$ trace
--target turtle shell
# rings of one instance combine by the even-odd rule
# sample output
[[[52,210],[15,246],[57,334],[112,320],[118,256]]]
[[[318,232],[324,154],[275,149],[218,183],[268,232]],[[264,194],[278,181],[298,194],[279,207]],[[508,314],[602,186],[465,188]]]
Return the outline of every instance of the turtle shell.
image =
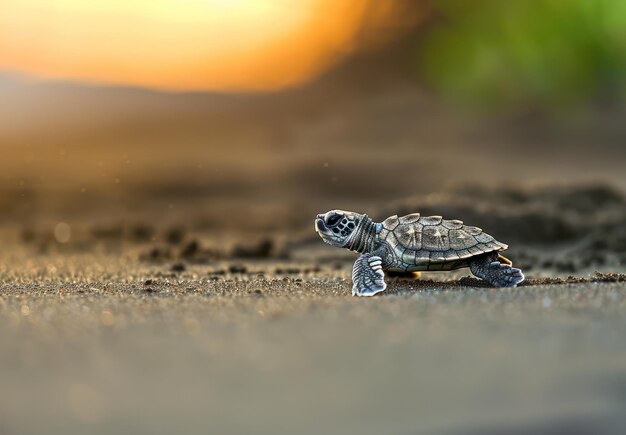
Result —
[[[382,222],[382,227],[379,237],[387,241],[404,263],[417,266],[459,262],[480,254],[507,249],[507,245],[497,241],[477,227],[464,225],[461,220],[447,220],[439,216],[421,216],[418,212],[401,217],[394,215]]]

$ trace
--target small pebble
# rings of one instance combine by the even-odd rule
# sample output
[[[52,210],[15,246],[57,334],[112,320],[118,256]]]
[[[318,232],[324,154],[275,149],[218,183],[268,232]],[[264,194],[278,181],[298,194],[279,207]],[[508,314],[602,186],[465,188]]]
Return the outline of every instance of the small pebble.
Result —
[[[238,264],[231,264],[229,268],[229,272],[233,274],[242,274],[246,273],[247,269],[244,265]]]
[[[175,272],[182,272],[186,270],[186,266],[182,263],[179,262],[172,265],[171,270]]]

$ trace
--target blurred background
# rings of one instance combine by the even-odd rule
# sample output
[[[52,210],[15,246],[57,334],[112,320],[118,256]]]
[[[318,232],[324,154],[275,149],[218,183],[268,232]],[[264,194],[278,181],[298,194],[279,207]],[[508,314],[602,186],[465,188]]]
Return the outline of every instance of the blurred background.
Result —
[[[626,274],[626,112],[626,0],[0,0],[0,433],[194,433],[210,425],[215,433],[257,433],[622,434],[626,425]],[[390,215],[418,212],[462,219],[511,245],[506,254],[526,273],[526,283],[516,289],[492,289],[461,272],[424,274],[419,281],[392,277],[382,298],[350,298],[353,253],[323,245],[313,230],[313,217],[331,208],[359,210],[380,221]]]
[[[190,226],[216,220],[225,227],[264,229],[282,224],[306,225],[321,208],[360,208],[371,213],[382,203],[416,194],[441,192],[452,185],[519,186],[597,182],[625,187],[626,5],[621,0],[523,1],[307,0],[297,5],[281,0],[185,2],[184,8],[170,1],[100,2],[25,0],[0,5],[0,201],[3,220],[23,222],[93,219],[123,220],[146,214],[154,221],[179,220],[182,213]]]

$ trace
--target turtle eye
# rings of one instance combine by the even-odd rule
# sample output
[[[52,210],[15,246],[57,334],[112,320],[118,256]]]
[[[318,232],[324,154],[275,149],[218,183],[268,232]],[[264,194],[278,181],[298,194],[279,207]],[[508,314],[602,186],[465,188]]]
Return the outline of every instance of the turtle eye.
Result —
[[[337,214],[333,214],[326,220],[327,225],[333,226],[337,224],[341,219],[341,216]]]

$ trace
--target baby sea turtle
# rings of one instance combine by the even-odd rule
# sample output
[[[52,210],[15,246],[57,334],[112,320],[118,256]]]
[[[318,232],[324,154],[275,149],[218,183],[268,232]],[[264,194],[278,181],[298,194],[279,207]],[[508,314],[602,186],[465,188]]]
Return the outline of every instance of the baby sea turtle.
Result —
[[[514,287],[525,279],[521,270],[513,267],[511,261],[498,254],[509,247],[476,227],[464,225],[461,220],[447,220],[439,216],[424,217],[417,213],[399,217],[395,215],[388,218],[381,223],[377,223],[364,214],[340,210],[332,210],[326,213],[318,215],[315,221],[315,229],[324,241],[332,246],[343,247],[361,254],[354,264],[352,276],[353,281],[352,294],[359,296],[372,296],[386,289],[383,270],[404,273],[418,271],[446,271],[465,267],[469,267],[472,273],[495,287]]]

